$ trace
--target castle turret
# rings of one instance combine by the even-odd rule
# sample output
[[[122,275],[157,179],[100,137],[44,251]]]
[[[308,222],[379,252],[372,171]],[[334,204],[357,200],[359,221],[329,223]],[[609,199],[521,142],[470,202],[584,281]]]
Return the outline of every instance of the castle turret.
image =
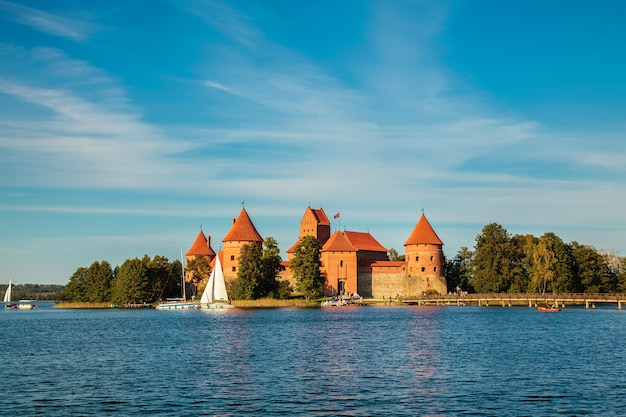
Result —
[[[444,295],[447,291],[444,270],[443,242],[439,238],[423,213],[413,231],[405,243],[405,259],[407,263],[407,274],[415,280],[413,287],[415,292],[421,292],[434,291]]]
[[[233,219],[232,227],[228,234],[223,238],[223,253],[221,258],[225,280],[233,283],[237,276],[237,271],[239,259],[240,251],[244,244],[255,243],[261,248],[263,240],[252,222],[245,209],[243,207],[237,219]]]

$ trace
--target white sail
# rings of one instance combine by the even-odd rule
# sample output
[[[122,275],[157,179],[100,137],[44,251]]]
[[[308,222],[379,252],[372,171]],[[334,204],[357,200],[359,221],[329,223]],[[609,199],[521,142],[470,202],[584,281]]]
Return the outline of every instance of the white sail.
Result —
[[[11,302],[12,284],[12,279],[10,278],[9,284],[4,296],[3,302],[5,303],[9,303]]]
[[[221,301],[228,302],[228,296],[226,288],[225,281],[220,261],[218,256],[217,256],[214,270],[215,274],[213,285],[213,294],[212,301]]]
[[[208,304],[213,302],[213,291],[215,276],[215,268],[214,268],[211,273],[207,284],[201,297],[200,303],[203,304]]]

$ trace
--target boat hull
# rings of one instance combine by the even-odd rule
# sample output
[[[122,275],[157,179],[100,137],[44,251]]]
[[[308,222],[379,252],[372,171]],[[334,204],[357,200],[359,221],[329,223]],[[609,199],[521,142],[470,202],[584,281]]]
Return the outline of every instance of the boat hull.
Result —
[[[197,309],[198,305],[195,303],[166,303],[162,304],[158,304],[155,308],[158,310],[182,310]]]
[[[203,304],[202,303],[201,308],[206,309],[228,309],[235,308],[235,306],[231,304],[225,303],[210,303],[208,304]]]
[[[560,308],[548,307],[538,307],[538,311],[540,312],[551,313],[560,312],[561,310]]]

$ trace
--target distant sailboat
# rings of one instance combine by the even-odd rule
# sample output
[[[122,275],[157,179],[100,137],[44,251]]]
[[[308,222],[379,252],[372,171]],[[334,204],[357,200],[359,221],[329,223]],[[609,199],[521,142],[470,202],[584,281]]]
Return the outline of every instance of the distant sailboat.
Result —
[[[14,303],[11,301],[12,295],[12,279],[10,278],[9,284],[5,293],[3,301],[5,304],[5,308],[10,308],[24,310],[30,310],[38,308],[36,304],[30,300],[22,300],[18,303]]]
[[[8,286],[4,296],[3,302],[5,303],[5,308],[14,308],[14,304],[11,303],[12,289],[12,279],[10,278]]]
[[[210,276],[206,287],[202,295],[200,302],[201,308],[217,309],[234,308],[233,304],[230,304],[225,283],[225,281],[219,257],[218,255],[213,269]]]
[[[197,303],[187,302],[186,298],[185,285],[185,271],[183,253],[181,248],[181,266],[182,272],[181,283],[182,291],[182,298],[169,299],[164,303],[159,303],[156,307],[157,310],[170,310],[193,309],[197,309]]]

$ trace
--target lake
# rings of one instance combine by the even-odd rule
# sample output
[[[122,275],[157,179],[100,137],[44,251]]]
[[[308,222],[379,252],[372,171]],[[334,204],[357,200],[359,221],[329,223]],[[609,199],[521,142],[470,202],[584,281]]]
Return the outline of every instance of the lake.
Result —
[[[611,308],[588,309],[571,307],[560,313],[539,313],[532,308],[472,307],[347,307],[319,309],[236,309],[229,311],[63,310],[46,305],[35,311],[0,310],[0,351],[2,355],[0,408],[2,415],[81,416],[109,415],[134,416],[231,416],[248,415],[365,416],[406,415],[531,416],[626,415],[626,312]]]

